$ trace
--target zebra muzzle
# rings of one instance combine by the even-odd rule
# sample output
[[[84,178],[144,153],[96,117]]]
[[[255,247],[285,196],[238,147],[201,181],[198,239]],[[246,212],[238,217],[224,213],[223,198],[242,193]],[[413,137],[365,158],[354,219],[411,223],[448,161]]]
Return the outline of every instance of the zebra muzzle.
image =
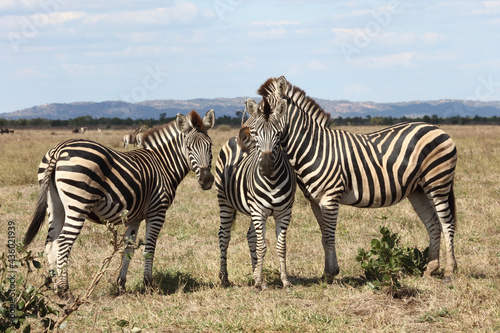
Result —
[[[214,177],[210,171],[210,168],[206,167],[202,167],[204,168],[200,168],[200,174],[198,182],[203,190],[207,190],[211,189],[214,181]]]
[[[259,165],[259,169],[262,176],[267,177],[268,177],[272,176],[274,167],[274,163],[273,159],[272,152],[263,152],[261,155],[261,160]]]

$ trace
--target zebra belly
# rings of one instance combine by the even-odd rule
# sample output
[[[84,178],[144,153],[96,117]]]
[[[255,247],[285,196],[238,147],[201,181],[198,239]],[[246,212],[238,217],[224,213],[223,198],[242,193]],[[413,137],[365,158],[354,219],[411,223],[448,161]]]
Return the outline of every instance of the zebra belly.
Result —
[[[103,220],[113,224],[121,223],[125,217],[129,223],[130,222],[144,219],[146,216],[144,209],[139,211],[128,206],[124,200],[113,200],[109,192],[105,197],[101,198],[101,199],[94,207],[89,217],[96,222],[101,223]]]

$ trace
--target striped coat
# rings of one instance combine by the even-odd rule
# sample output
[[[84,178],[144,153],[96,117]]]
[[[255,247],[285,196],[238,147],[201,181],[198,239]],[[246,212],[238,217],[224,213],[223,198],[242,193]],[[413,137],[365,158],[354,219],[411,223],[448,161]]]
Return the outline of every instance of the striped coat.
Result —
[[[335,234],[339,204],[370,208],[389,206],[408,198],[428,231],[430,242],[428,264],[424,275],[430,275],[439,268],[439,251],[442,232],[446,246],[446,261],[445,278],[450,279],[457,266],[454,254],[455,204],[453,189],[454,172],[457,160],[457,151],[453,140],[440,128],[424,123],[403,123],[369,134],[361,135],[330,128],[331,119],[318,104],[299,88],[290,84],[284,77],[268,79],[260,88],[258,92],[269,104],[274,105],[284,98],[288,103],[287,113],[281,120],[283,124],[282,146],[295,170],[299,186],[311,203],[311,207],[320,227],[325,255],[325,276],[330,279],[339,272],[335,246]]]
[[[128,222],[126,236],[135,240],[141,220],[146,219],[146,233],[145,260],[144,281],[147,286],[152,283],[152,264],[158,235],[164,222],[166,211],[173,201],[177,187],[191,169],[195,172],[201,187],[205,190],[210,189],[214,179],[210,171],[212,157],[211,152],[212,145],[206,131],[214,125],[214,113],[211,109],[202,120],[194,110],[186,116],[178,114],[174,122],[149,130],[144,139],[145,148],[128,152],[119,152],[95,142],[86,140],[68,140],[57,145],[47,152],[40,165],[38,177],[41,188],[40,196],[34,216],[24,239],[24,244],[29,245],[37,233],[45,217],[46,207],[49,218],[49,228],[46,243],[46,248],[50,269],[57,271],[56,288],[62,297],[70,297],[67,275],[69,253],[83,226],[85,219],[98,223],[105,220],[113,224],[121,223],[124,211]],[[127,254],[134,250],[127,248],[118,280],[120,288],[124,290],[129,261]],[[100,250],[90,247],[93,251]]]

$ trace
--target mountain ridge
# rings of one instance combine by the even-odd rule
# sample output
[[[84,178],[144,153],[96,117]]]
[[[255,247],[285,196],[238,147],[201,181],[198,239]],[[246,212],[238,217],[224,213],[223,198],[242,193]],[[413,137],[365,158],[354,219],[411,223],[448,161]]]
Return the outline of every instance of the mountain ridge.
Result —
[[[148,119],[158,119],[161,113],[165,113],[167,117],[172,117],[179,113],[185,114],[194,109],[203,115],[208,109],[214,109],[217,117],[227,116],[236,117],[236,112],[244,110],[244,103],[248,97],[235,97],[233,98],[200,98],[185,100],[164,99],[160,100],[151,100],[135,103],[120,101],[49,103],[7,113],[0,114],[0,118],[9,119],[27,119],[40,118],[65,120],[85,116],[115,118]],[[340,117],[389,117],[400,118],[404,116],[410,118],[436,115],[443,118],[456,116],[467,117],[479,116],[484,117],[500,116],[500,101],[489,101],[485,102],[466,100],[448,99],[386,103],[378,103],[369,101],[359,102],[354,102],[346,100],[332,100],[315,98],[317,103],[334,118]],[[258,101],[260,97],[251,97]]]

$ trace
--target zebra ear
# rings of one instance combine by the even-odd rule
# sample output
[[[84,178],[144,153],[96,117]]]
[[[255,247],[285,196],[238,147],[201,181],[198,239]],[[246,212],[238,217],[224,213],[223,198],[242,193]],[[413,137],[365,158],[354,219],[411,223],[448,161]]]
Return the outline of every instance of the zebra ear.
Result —
[[[277,119],[280,119],[285,113],[287,109],[287,103],[286,99],[281,99],[276,107],[273,111],[274,114]]]
[[[215,122],[215,114],[213,109],[210,109],[206,114],[203,119],[203,124],[206,130],[207,130],[213,127]]]
[[[256,102],[253,99],[249,98],[246,101],[246,108],[250,116],[254,117],[254,118],[258,117],[258,106]]]
[[[237,138],[237,142],[240,147],[243,151],[247,151],[248,150],[252,147],[253,143],[253,141],[251,135],[250,128],[247,126],[245,126],[240,129],[239,134]]]
[[[284,95],[286,92],[287,85],[287,81],[285,77],[283,76],[282,76],[278,78],[277,83],[278,91],[282,94]]]
[[[189,132],[192,127],[191,124],[190,120],[185,116],[179,113],[178,113],[176,117],[175,123],[178,130],[184,133],[185,133]]]

